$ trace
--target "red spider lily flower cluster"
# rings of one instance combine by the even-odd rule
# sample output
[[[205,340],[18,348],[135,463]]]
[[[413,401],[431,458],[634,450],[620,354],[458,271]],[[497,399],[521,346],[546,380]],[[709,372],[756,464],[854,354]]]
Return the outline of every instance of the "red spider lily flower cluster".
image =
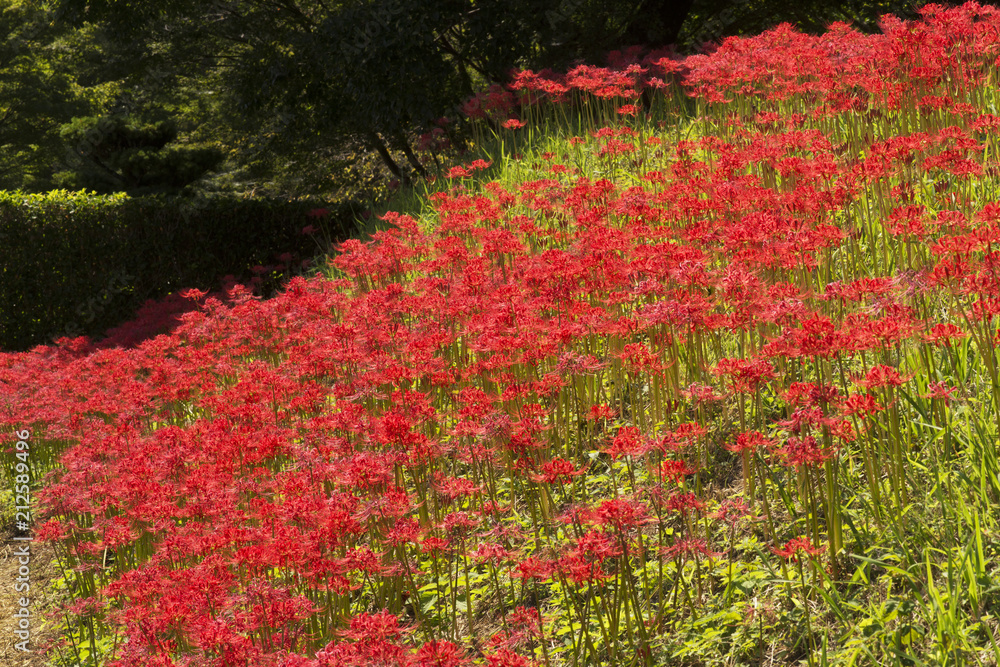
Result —
[[[292,279],[278,297],[263,301],[237,285],[223,295],[190,290],[147,310],[145,323],[122,327],[99,344],[81,338],[0,357],[0,430],[28,428],[57,464],[41,488],[38,537],[59,544],[81,597],[65,609],[67,617],[120,636],[108,665],[530,665],[551,660],[554,631],[581,656],[648,657],[667,633],[664,618],[698,618],[699,590],[711,583],[716,560],[737,559],[725,539],[762,506],[769,520],[758,522],[777,557],[843,557],[838,517],[842,483],[888,504],[882,522],[910,506],[911,462],[939,445],[913,443],[905,424],[911,404],[943,430],[974,373],[945,374],[971,355],[992,360],[1000,308],[1000,205],[974,183],[999,173],[994,117],[978,92],[993,80],[1000,43],[999,12],[970,3],[959,8],[930,7],[918,23],[885,20],[882,35],[865,35],[841,24],[816,37],[782,26],[757,37],[726,40],[714,53],[683,59],[628,51],[607,67],[520,74],[510,89],[496,87],[467,104],[466,112],[510,129],[561,116],[557,105],[605,109],[608,123],[568,143],[601,174],[543,163],[537,178],[444,190],[430,197],[435,223],[429,230],[408,215],[386,214],[387,230],[340,245],[324,276]],[[686,138],[648,122],[676,90],[693,97],[719,131]],[[998,367],[984,361],[976,401],[1000,413]],[[810,521],[811,542],[772,520],[779,501]],[[482,160],[450,171],[449,178],[467,178],[492,166]],[[744,496],[720,504],[712,483],[731,484]]]
[[[773,553],[785,559],[796,560],[803,554],[807,557],[813,557],[823,553],[825,549],[812,545],[808,537],[801,537],[797,538],[793,538],[781,547],[772,549]]]

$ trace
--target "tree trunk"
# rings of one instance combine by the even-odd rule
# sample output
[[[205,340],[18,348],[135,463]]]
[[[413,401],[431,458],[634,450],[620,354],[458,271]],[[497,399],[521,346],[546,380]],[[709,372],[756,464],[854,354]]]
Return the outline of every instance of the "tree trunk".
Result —
[[[410,164],[417,172],[422,177],[426,178],[429,175],[427,171],[414,153],[404,135],[400,135],[398,139],[402,151]]]
[[[382,160],[385,165],[394,176],[401,181],[403,180],[403,175],[398,165],[392,157],[385,144],[375,131],[369,132],[369,140]]]

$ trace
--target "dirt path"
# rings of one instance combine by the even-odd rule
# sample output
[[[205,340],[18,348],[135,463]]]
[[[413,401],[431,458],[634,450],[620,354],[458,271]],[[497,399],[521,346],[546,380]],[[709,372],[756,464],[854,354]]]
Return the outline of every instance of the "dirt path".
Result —
[[[54,562],[54,551],[50,545],[35,541],[29,542],[14,539],[15,533],[11,525],[0,531],[0,612],[0,667],[43,667],[50,664],[38,648],[54,637],[53,629],[45,627],[42,614],[55,605],[55,596],[51,589],[53,581],[59,578],[58,570]],[[23,640],[14,634],[20,620],[14,616],[22,610],[19,602],[22,597],[28,597],[29,628],[28,653],[20,650],[14,645]],[[29,592],[21,592],[14,590],[22,573],[20,569],[27,559]]]

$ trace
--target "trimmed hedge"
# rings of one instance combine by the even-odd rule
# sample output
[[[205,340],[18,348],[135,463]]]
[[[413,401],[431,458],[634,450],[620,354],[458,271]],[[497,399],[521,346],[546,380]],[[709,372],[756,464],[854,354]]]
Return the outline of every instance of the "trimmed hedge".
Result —
[[[59,191],[39,195],[0,191],[0,349],[21,350],[64,336],[88,335],[94,337],[131,318],[142,303],[185,288],[216,289],[222,276],[231,275],[244,282],[250,281],[254,267],[274,265],[279,254],[290,253],[297,261],[325,250],[301,230],[309,224],[321,230],[323,237],[335,242],[354,234],[355,209],[349,204],[222,197],[207,199],[128,198],[124,195],[100,195]],[[308,215],[321,207],[328,215]]]

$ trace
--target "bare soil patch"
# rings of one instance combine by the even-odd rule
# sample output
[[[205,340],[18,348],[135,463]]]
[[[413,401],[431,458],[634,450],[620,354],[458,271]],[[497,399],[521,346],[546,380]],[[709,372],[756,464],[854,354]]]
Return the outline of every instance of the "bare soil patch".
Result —
[[[41,648],[53,640],[57,633],[52,623],[46,623],[44,614],[58,603],[53,584],[60,576],[52,545],[36,541],[27,542],[14,539],[16,533],[12,525],[6,525],[0,532],[0,606],[0,667],[45,667],[51,663]],[[19,649],[14,645],[23,640],[14,634],[19,620],[13,615],[20,610],[19,600],[23,597],[29,598],[30,623],[29,628],[28,653]],[[29,546],[28,575],[29,592],[19,592],[15,590],[23,560],[22,551],[25,544]]]

